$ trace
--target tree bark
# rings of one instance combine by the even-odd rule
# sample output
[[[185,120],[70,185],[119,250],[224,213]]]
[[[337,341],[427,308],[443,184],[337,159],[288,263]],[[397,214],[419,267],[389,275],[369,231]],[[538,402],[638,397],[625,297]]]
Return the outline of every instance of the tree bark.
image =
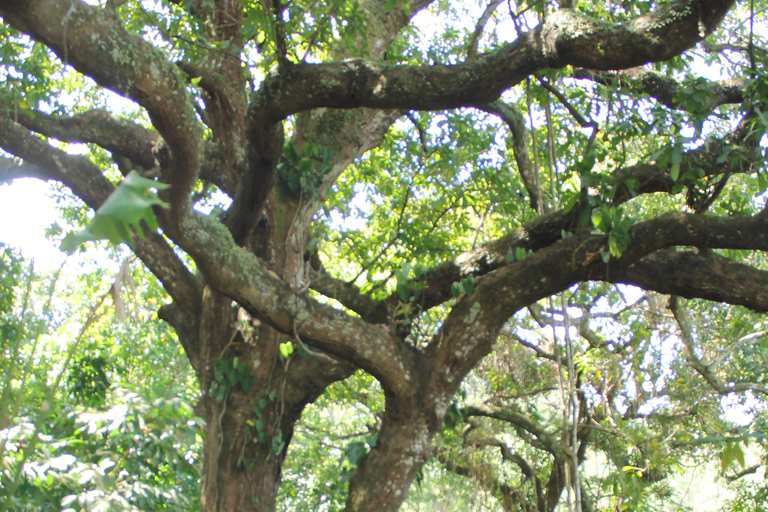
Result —
[[[387,397],[385,414],[376,445],[363,459],[351,478],[348,498],[346,503],[345,512],[365,512],[374,510],[382,512],[397,512],[406,497],[412,481],[431,454],[431,445],[433,434],[430,430],[425,406],[417,400],[396,398],[391,395]]]
[[[206,287],[203,292],[199,334],[202,350],[198,373],[203,395],[197,409],[206,421],[203,455],[201,512],[245,511],[262,512],[273,511],[281,477],[281,470],[295,425],[305,407],[316,399],[330,383],[348,377],[355,369],[349,364],[310,354],[300,355],[297,348],[290,357],[280,357],[280,344],[290,340],[285,335],[249,316],[229,298]],[[244,378],[233,384],[227,380],[228,374],[216,371],[217,365],[230,364],[236,357]],[[222,382],[229,387],[225,393],[221,392]]]

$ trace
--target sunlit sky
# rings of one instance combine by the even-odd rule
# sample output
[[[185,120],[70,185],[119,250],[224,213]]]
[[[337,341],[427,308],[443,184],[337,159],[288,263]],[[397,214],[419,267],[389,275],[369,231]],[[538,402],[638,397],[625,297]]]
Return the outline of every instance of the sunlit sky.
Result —
[[[51,270],[60,266],[66,257],[58,248],[58,244],[46,239],[45,230],[58,219],[55,200],[49,197],[49,185],[45,182],[34,179],[21,179],[13,182],[13,184],[0,185],[0,242],[20,248],[26,258],[34,258],[36,267],[42,270]]]

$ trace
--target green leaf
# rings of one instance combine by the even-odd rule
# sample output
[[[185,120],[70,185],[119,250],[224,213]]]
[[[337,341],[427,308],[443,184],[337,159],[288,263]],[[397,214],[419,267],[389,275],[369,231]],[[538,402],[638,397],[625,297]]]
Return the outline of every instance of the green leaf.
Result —
[[[740,445],[741,444],[735,443],[734,446],[734,454],[736,459],[739,463],[742,468],[746,468],[745,463],[745,458],[744,453]]]
[[[675,163],[671,166],[670,171],[670,176],[672,180],[676,182],[678,180],[680,172],[680,163]]]
[[[602,222],[602,212],[600,208],[594,208],[592,211],[591,217],[591,221],[594,227],[599,228]]]
[[[288,359],[292,355],[294,348],[292,342],[289,341],[279,344],[279,350],[281,359],[284,360]]]
[[[464,291],[462,284],[458,282],[454,282],[451,286],[451,290],[453,297],[458,298]]]
[[[352,465],[356,465],[359,461],[367,452],[368,447],[366,443],[362,441],[354,441],[349,444],[345,450],[344,454],[344,458]]]
[[[282,439],[282,433],[278,431],[277,435],[272,438],[272,454],[277,455],[282,451],[285,444]]]
[[[727,443],[719,455],[721,462],[721,473],[724,473],[732,465],[735,454],[732,443]]]
[[[298,160],[298,155],[294,145],[291,141],[288,141],[285,146],[284,151],[285,156],[293,163],[297,163],[299,159]]]
[[[140,176],[137,172],[133,171],[126,177],[98,210],[86,228],[79,232],[67,234],[61,244],[61,250],[70,254],[74,252],[78,246],[87,241],[106,239],[115,244],[122,242],[129,244],[133,243],[133,227],[142,239],[144,235],[140,223],[143,219],[151,231],[156,231],[158,226],[152,207],[157,206],[168,209],[168,204],[161,200],[152,189],[164,190],[170,186]]]
[[[463,289],[468,296],[473,294],[474,288],[474,277],[470,275],[463,279],[461,282]]]
[[[411,301],[411,288],[409,282],[399,282],[396,288],[398,295],[402,302],[407,303]]]
[[[307,157],[303,157],[299,163],[299,171],[301,175],[306,175],[312,172],[314,167],[314,163],[311,159]]]
[[[672,164],[680,164],[682,161],[682,145],[680,144],[676,144],[673,149],[672,152],[670,160]]]

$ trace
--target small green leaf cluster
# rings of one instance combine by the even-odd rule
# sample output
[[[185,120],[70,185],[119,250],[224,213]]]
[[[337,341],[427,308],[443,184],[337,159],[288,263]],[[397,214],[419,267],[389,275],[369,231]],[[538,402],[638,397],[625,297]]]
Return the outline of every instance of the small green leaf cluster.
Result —
[[[254,432],[256,437],[261,444],[268,440],[267,430],[262,419],[264,411],[269,403],[275,401],[277,397],[277,393],[271,392],[259,399],[254,409],[255,416],[255,420],[248,420],[247,423],[248,432],[249,436],[254,437]]]
[[[268,425],[265,424],[264,412],[268,405],[275,402],[279,396],[274,392],[270,392],[265,396],[260,398],[254,408],[254,419],[246,421],[246,425],[247,433],[249,438],[254,438],[260,443],[265,443],[269,442],[271,447],[270,455],[277,455],[285,448],[285,442],[282,436],[282,432],[278,430],[274,436],[270,436]],[[258,461],[253,459],[247,469],[251,470]],[[242,458],[238,460],[238,466],[243,466],[245,461]]]
[[[522,247],[516,247],[514,252],[510,246],[507,252],[505,259],[506,263],[510,264],[523,259],[527,256],[527,251]]]
[[[679,140],[672,145],[669,145],[654,153],[651,158],[656,161],[661,168],[665,168],[669,167],[670,176],[673,181],[677,182],[680,178],[681,165],[683,161],[683,141]]]
[[[419,315],[421,311],[421,307],[418,301],[422,294],[426,285],[426,278],[428,270],[426,266],[419,263],[412,265],[407,262],[402,262],[400,267],[394,271],[396,286],[395,290],[399,299],[398,303],[393,313],[395,322],[404,326],[409,326],[415,317]],[[366,289],[370,289],[373,283],[368,283]],[[410,277],[413,270],[414,278]]]
[[[409,2],[406,0],[385,0],[384,8],[385,12],[389,12],[395,9],[400,8],[405,12],[409,12]]]
[[[407,262],[403,262],[399,269],[395,270],[396,290],[398,296],[403,303],[411,303],[419,299],[424,288],[424,280],[429,269],[424,265],[417,263],[414,266]],[[411,270],[413,270],[416,279],[410,279]]]
[[[474,278],[471,274],[460,281],[452,283],[451,288],[452,295],[456,298],[460,297],[463,293],[470,297],[474,291]]]
[[[590,222],[598,232],[608,235],[607,248],[601,254],[603,261],[607,262],[611,257],[618,258],[628,246],[631,241],[631,235],[629,231],[633,224],[632,220],[624,214],[623,208],[604,204],[591,209]],[[582,213],[589,210],[585,209]]]
[[[69,389],[75,399],[92,406],[104,403],[107,391],[111,388],[112,384],[109,374],[116,368],[109,358],[101,354],[83,356],[69,369],[68,382]]]
[[[685,81],[683,85],[674,96],[673,101],[682,106],[685,111],[697,116],[707,115],[711,109],[711,105],[716,99],[716,95],[709,87],[709,81],[702,77],[695,77]]]
[[[724,474],[726,470],[733,466],[736,460],[742,468],[746,468],[744,452],[739,441],[727,441],[719,455],[721,463],[721,474]]]
[[[278,173],[287,187],[291,192],[306,191],[315,192],[319,190],[323,178],[331,169],[330,163],[333,155],[331,150],[318,144],[308,142],[304,144],[303,154],[299,154],[292,142],[288,141],[284,148],[283,159],[277,166]]]
[[[214,369],[214,381],[211,385],[209,393],[216,401],[220,403],[224,401],[229,391],[239,385],[244,392],[249,392],[253,386],[254,380],[252,373],[248,365],[240,363],[238,356],[230,359],[215,359],[213,363]]]
[[[295,1],[283,4],[281,8],[281,18],[278,22],[274,12],[271,8],[265,8],[265,4],[256,0],[243,0],[244,16],[243,23],[240,27],[240,33],[246,44],[246,52],[256,56],[257,51],[249,52],[250,47],[257,50],[261,58],[257,62],[262,69],[268,69],[275,64],[278,49],[279,27],[284,28],[286,59],[292,62],[299,62],[311,55],[324,55],[332,45],[345,47],[350,55],[366,55],[367,39],[366,13],[357,0],[345,0]]]
[[[366,455],[377,442],[377,434],[371,434],[362,439],[353,441],[348,444],[344,450],[340,458],[341,473],[340,478],[341,483],[347,483],[351,477],[352,472],[364,455]]]
[[[282,361],[286,361],[291,357],[294,352],[294,347],[292,341],[287,341],[279,344],[279,356]]]

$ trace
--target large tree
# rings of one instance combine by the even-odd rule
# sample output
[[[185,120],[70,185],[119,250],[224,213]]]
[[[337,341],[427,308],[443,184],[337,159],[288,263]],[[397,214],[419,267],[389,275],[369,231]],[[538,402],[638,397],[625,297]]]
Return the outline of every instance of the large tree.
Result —
[[[204,392],[198,409],[206,422],[201,506],[204,511],[273,510],[286,453],[302,411],[330,385],[361,369],[377,379],[384,391],[385,407],[374,447],[361,457],[350,479],[346,511],[397,510],[426,460],[461,382],[494,347],[512,315],[582,282],[630,283],[647,290],[768,310],[768,272],[747,251],[768,251],[768,216],[761,212],[765,84],[760,78],[766,55],[759,38],[733,0],[682,0],[659,4],[648,2],[491,2],[481,9],[427,1],[181,0],[84,2],[80,0],[0,0],[4,86],[0,114],[0,181],[29,176],[59,182],[91,208],[98,209],[132,171],[171,187],[158,193],[169,208],[153,207],[162,232],[130,239],[130,248],[162,283],[171,301],[157,312],[175,330]],[[535,507],[551,511],[569,479],[564,475],[582,460],[588,424],[550,447],[554,458],[549,494]],[[722,395],[739,385],[716,375],[691,348],[691,362]],[[708,80],[695,74],[716,59],[727,80]],[[88,143],[88,154],[68,153],[62,143]],[[551,440],[544,431],[528,425],[544,446]],[[473,410],[466,415],[503,416],[495,411]],[[575,391],[577,376],[572,364],[568,376]],[[603,293],[598,285],[581,293]]]

